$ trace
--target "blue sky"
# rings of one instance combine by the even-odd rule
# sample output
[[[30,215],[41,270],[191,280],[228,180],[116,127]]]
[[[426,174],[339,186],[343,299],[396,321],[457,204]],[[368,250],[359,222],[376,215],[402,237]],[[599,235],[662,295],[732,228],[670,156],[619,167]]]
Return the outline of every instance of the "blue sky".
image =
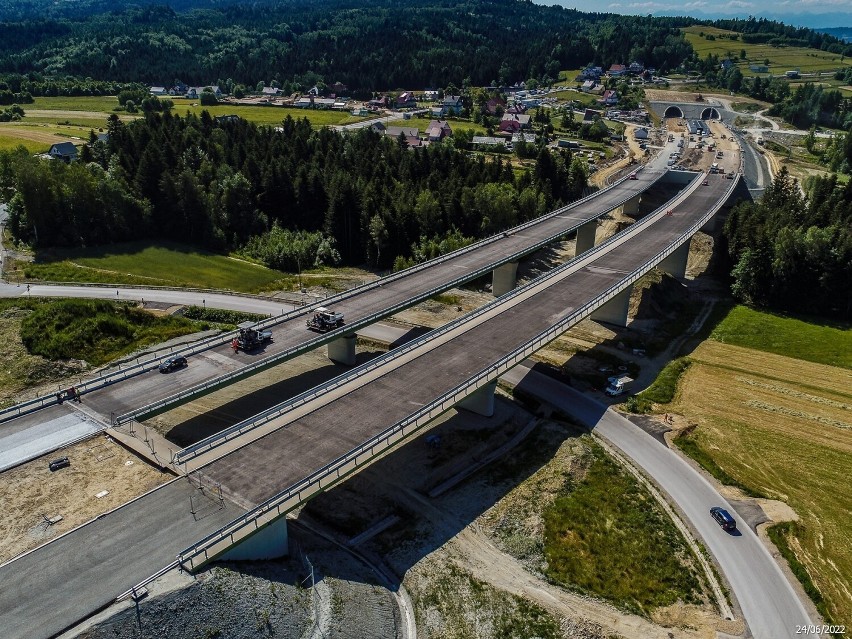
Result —
[[[679,2],[675,0],[533,0],[538,4],[559,4],[563,6],[589,12],[608,12],[624,14],[683,15],[692,15],[698,18],[709,18],[746,17],[750,15],[782,20],[796,25],[815,27],[852,27],[852,0],[718,0],[683,0]]]

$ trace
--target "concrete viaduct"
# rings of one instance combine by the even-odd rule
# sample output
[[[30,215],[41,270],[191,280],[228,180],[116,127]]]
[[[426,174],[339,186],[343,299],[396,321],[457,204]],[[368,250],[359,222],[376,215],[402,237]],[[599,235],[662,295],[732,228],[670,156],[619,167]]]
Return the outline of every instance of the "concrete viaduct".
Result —
[[[404,442],[439,414],[458,404],[488,415],[496,378],[588,315],[619,324],[626,323],[628,290],[638,278],[656,265],[683,276],[690,236],[708,224],[733,193],[738,181],[715,176],[670,172],[670,178],[684,180],[686,188],[672,201],[597,247],[590,247],[568,263],[514,291],[514,261],[557,237],[591,223],[591,217],[577,216],[577,207],[556,211],[540,224],[525,226],[496,241],[482,243],[490,252],[477,271],[505,269],[494,280],[505,293],[489,305],[324,385],[285,404],[233,437],[210,443],[177,456],[196,470],[1,567],[0,624],[10,637],[52,636],[88,613],[110,603],[118,593],[163,568],[178,565],[193,570],[214,558],[255,558],[279,555],[286,547],[286,513],[369,463],[378,455]],[[405,299],[424,299],[457,284],[441,276],[409,289],[407,282],[395,295]],[[341,306],[358,326],[396,311],[385,299],[358,318],[352,308]],[[635,193],[616,196],[616,207],[636,197]],[[205,513],[189,512],[192,497]],[[325,340],[350,339],[344,333],[326,336]],[[394,290],[384,281],[374,288]]]

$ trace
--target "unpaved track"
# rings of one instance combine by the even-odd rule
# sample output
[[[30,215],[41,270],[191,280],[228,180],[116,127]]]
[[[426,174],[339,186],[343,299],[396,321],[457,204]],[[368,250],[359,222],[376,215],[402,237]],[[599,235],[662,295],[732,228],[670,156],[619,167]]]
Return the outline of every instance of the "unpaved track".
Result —
[[[552,585],[528,572],[522,563],[494,546],[476,524],[466,525],[460,521],[453,521],[453,515],[439,509],[429,500],[410,488],[398,485],[394,497],[430,521],[437,534],[451,540],[446,547],[446,552],[455,563],[472,574],[476,579],[488,583],[496,588],[527,599],[560,616],[572,618],[580,617],[599,624],[609,632],[637,639],[705,638],[710,639],[713,635],[689,630],[662,628],[640,617],[620,612],[605,604],[574,594]]]

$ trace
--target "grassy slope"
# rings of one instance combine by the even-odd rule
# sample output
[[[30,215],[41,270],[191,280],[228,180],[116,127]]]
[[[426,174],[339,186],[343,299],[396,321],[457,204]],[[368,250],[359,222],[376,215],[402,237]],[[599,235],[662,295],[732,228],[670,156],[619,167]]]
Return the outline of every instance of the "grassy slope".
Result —
[[[803,73],[830,71],[852,64],[848,59],[841,61],[841,56],[812,49],[793,47],[774,47],[767,44],[749,44],[741,40],[719,39],[719,35],[733,34],[734,32],[707,26],[693,26],[682,29],[686,39],[693,47],[700,58],[705,58],[709,53],[724,58],[730,52],[745,76],[759,75],[748,69],[751,64],[763,65],[764,60],[770,59],[769,71],[773,74],[781,74],[789,70],[799,69]],[[715,35],[717,40],[709,41],[698,34],[701,32]],[[747,60],[739,61],[740,50],[745,48]]]
[[[700,585],[694,574],[684,566],[685,556],[688,552],[684,541],[672,523],[634,479],[624,471],[595,445],[591,464],[586,475],[573,490],[558,497],[545,512],[545,554],[548,562],[547,575],[556,581],[593,593],[629,610],[647,615],[655,608],[670,605],[679,600],[694,603],[700,601]]]
[[[711,339],[699,346],[690,356],[692,363],[681,380],[678,397],[670,407],[699,427],[677,443],[722,482],[742,487],[748,492],[786,501],[801,517],[799,524],[780,532],[820,593],[816,598],[822,613],[837,623],[851,623],[852,611],[852,546],[847,542],[852,536],[852,492],[848,489],[852,468],[852,404],[848,368],[852,367],[852,335],[848,329],[814,324],[736,306],[713,331]]]
[[[818,324],[787,316],[776,315],[755,310],[745,306],[735,306],[711,334],[711,338],[717,341],[812,362],[852,369],[852,330],[847,326],[836,326],[829,324]]]
[[[39,255],[35,263],[24,265],[25,276],[32,280],[73,281],[180,286],[222,289],[250,292],[285,286],[292,278],[283,273],[241,260],[211,253],[176,243],[161,242],[154,246],[140,242],[109,245],[88,249],[54,251],[47,255]]]

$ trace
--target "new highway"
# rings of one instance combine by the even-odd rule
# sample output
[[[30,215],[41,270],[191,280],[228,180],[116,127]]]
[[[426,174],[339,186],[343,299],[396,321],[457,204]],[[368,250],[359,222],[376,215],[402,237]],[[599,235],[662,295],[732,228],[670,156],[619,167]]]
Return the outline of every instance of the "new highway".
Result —
[[[439,401],[442,397],[573,314],[587,302],[617,284],[679,238],[703,212],[714,206],[733,184],[717,177],[704,186],[699,185],[672,216],[659,215],[635,238],[605,246],[593,256],[572,261],[570,277],[554,277],[547,285],[533,284],[478,312],[488,314],[486,321],[474,322],[414,356],[367,383],[354,383],[351,389],[295,422],[245,446],[203,468],[205,480],[221,484],[226,494],[223,509],[211,506],[203,517],[192,517],[188,495],[198,493],[186,479],[180,479],[100,519],[0,568],[0,625],[9,637],[48,637],[84,614],[105,604],[119,592],[171,563],[191,538],[196,540],[242,514],[244,509],[280,493],[408,417]]]

